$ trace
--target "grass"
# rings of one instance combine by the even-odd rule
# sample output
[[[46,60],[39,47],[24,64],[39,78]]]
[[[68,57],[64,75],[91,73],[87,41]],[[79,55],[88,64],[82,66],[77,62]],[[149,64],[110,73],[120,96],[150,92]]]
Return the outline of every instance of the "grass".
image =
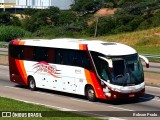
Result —
[[[43,117],[43,114],[48,115],[53,115],[53,117],[47,117],[31,118],[32,117],[28,118],[25,117],[21,118],[16,118],[18,117],[12,118],[0,118],[0,120],[6,120],[10,119],[15,120],[13,119],[17,120],[21,119],[26,120],[43,120],[41,119],[46,120],[63,120],[61,119],[70,120],[74,119],[77,120],[98,120],[98,118],[89,117],[81,115],[76,114],[69,112],[59,111],[54,109],[48,108],[44,106],[36,105],[32,104],[19,101],[7,98],[1,97],[0,98],[0,111],[4,112],[5,111],[9,111],[18,112],[18,111],[22,113],[22,112],[25,113],[25,111],[28,112],[35,112],[33,111],[37,112],[42,113],[42,115]]]
[[[96,39],[105,40],[103,41],[117,42],[129,45],[134,47],[140,52],[154,54],[160,54],[160,52],[157,51],[160,50],[160,27],[156,27],[156,28],[145,30],[132,32],[128,33],[124,33],[120,34],[112,35],[97,37]]]
[[[155,27],[157,28],[154,28],[146,30],[132,32],[119,34],[113,35],[102,36],[95,38],[97,39],[110,42],[117,42],[129,45],[130,46],[131,46],[136,49],[138,53],[143,54],[147,54],[160,55],[160,27]],[[151,61],[156,62],[160,62],[160,59],[150,58],[148,59]],[[94,38],[87,38],[90,39],[96,39]]]
[[[159,47],[160,45],[160,27],[156,27],[156,28],[146,30],[131,32],[119,34],[104,36],[98,37],[95,39],[100,39],[106,41],[118,42],[126,44],[132,46],[155,46]]]

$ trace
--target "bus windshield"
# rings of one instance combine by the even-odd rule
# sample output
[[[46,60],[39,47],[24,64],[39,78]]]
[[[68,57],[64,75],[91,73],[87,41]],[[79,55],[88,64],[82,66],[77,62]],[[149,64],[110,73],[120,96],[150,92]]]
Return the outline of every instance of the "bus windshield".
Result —
[[[109,82],[116,85],[125,86],[136,85],[141,83],[144,82],[144,77],[142,65],[138,56],[138,54],[131,54],[133,55],[118,56],[114,57],[116,56],[108,56],[112,59],[113,65],[113,70],[109,72],[106,68],[106,73],[108,74],[107,78],[103,78],[107,75],[104,75],[104,72],[103,70],[100,71],[103,71],[103,73],[101,73],[99,74],[103,77],[100,77],[104,80],[108,80],[107,79],[111,81]],[[109,63],[105,62],[106,63],[104,64],[104,61],[102,67],[107,66],[105,64],[108,64]],[[108,77],[109,75],[110,77]]]

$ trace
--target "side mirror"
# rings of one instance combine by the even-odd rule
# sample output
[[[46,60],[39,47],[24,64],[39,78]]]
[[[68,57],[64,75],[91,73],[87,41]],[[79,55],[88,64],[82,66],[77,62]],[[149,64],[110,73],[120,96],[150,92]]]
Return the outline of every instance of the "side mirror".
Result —
[[[145,56],[139,55],[140,58],[144,60],[146,64],[146,68],[149,68],[149,61]]]
[[[100,56],[98,56],[99,58],[107,62],[110,70],[112,73],[113,69],[112,59],[108,59],[104,57]]]

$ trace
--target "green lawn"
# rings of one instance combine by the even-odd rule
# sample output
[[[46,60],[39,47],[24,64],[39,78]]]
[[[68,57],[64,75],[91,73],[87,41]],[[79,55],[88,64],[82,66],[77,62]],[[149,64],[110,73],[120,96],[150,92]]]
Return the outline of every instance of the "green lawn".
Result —
[[[25,117],[21,118],[16,118],[18,117],[12,118],[2,118],[1,116],[0,120],[9,120],[7,119],[17,120],[21,119],[26,120],[56,120],[54,119],[59,120],[63,120],[61,119],[70,120],[74,120],[72,119],[79,120],[98,120],[100,119],[96,118],[84,116],[77,114],[69,112],[59,111],[55,109],[48,108],[44,106],[36,105],[32,104],[19,101],[7,98],[1,97],[0,98],[0,111],[2,112],[7,111],[11,111],[21,113],[23,112],[24,113],[26,112],[24,111],[29,112],[34,112],[34,110],[37,114],[37,112],[42,114],[42,117],[34,118],[30,117],[30,118]],[[46,117],[43,117],[44,116]]]

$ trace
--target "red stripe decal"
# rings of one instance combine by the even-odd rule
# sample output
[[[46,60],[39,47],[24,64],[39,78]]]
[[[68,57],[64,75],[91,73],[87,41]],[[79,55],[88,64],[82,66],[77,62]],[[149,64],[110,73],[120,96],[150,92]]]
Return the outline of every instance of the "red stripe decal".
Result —
[[[88,48],[86,44],[79,44],[79,49],[82,50],[88,50]]]
[[[97,78],[94,73],[89,71],[85,69],[85,73],[87,81],[88,84],[92,85],[95,91],[97,99],[98,98],[100,98],[105,99],[106,97],[103,92],[102,88],[99,83]]]

